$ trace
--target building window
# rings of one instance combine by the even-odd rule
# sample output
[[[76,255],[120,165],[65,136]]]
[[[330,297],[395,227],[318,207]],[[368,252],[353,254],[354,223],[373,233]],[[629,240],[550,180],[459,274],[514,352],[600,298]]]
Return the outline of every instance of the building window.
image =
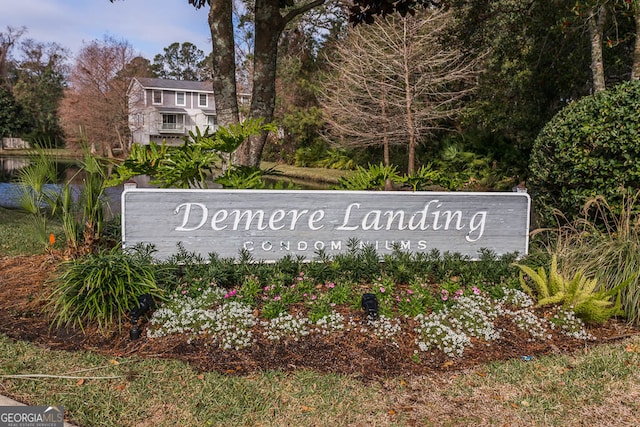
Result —
[[[186,104],[186,96],[185,92],[176,92],[176,106],[185,106]]]
[[[136,126],[141,127],[139,126],[144,126],[144,114],[140,113],[136,113],[134,116],[135,119],[134,122]]]
[[[162,90],[153,90],[152,97],[153,97],[152,102],[155,105],[161,105],[163,102],[163,94]]]
[[[200,93],[198,96],[198,106],[201,107],[206,107],[208,106],[208,102],[207,95],[206,93]]]
[[[212,131],[216,131],[217,129],[217,116],[213,115],[207,115],[207,125],[210,129]]]
[[[162,114],[162,130],[168,131],[175,130],[182,130],[184,127],[184,115],[172,114]]]

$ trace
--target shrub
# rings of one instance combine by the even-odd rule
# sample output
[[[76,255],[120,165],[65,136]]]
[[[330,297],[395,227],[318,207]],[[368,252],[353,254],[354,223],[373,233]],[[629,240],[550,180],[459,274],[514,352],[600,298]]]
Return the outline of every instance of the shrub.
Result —
[[[535,141],[532,151],[528,185],[543,223],[548,223],[552,218],[552,208],[556,208],[563,212],[569,219],[573,219],[587,199],[596,195],[602,195],[613,205],[619,205],[621,201],[617,188],[640,187],[640,85],[640,81],[624,82],[609,90],[582,99],[570,104],[557,114],[543,129]]]
[[[49,306],[58,326],[79,326],[83,328],[90,323],[96,322],[101,329],[115,323],[121,324],[121,317],[138,306],[138,297],[147,293],[157,299],[162,298],[162,291],[156,284],[154,269],[149,256],[136,252],[123,252],[119,247],[108,251],[102,251],[77,260],[69,260],[62,264],[62,274],[55,279],[53,291],[49,297],[50,301]]]
[[[396,166],[386,166],[381,163],[377,165],[370,165],[366,168],[358,166],[354,172],[345,177],[339,179],[339,189],[348,190],[384,190],[390,184],[395,184],[400,183],[401,179]]]
[[[563,275],[558,272],[557,259],[554,255],[548,274],[542,267],[536,271],[525,265],[518,265],[522,272],[520,279],[522,288],[532,296],[536,296],[538,300],[537,307],[560,304],[567,310],[571,310],[581,319],[589,323],[602,323],[614,316],[621,316],[625,314],[621,309],[620,290],[627,285],[626,281],[610,290],[604,290],[598,289],[597,279],[589,279],[580,271],[576,272],[571,280],[566,279]],[[525,281],[524,275],[528,276],[533,283],[532,287]],[[617,297],[615,302],[611,301],[612,297]]]

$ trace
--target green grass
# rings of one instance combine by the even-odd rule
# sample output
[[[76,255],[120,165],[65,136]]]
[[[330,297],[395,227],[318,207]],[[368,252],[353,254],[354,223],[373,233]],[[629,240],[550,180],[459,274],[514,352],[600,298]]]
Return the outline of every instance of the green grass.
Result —
[[[265,169],[275,167],[280,172],[289,178],[320,182],[324,182],[332,184],[338,184],[339,179],[350,173],[349,171],[323,168],[316,168],[298,167],[290,165],[273,163],[273,162],[263,162],[261,164],[261,168]]]
[[[349,425],[371,415],[371,411],[383,417],[386,406],[379,400],[378,387],[366,387],[349,377],[334,375],[325,375],[304,371],[289,373],[270,372],[243,377],[199,372],[178,361],[133,358],[119,359],[88,353],[70,353],[48,350],[0,336],[0,373],[3,377],[0,391],[20,401],[34,405],[46,402],[54,402],[64,406],[69,417],[80,426],[126,426],[155,425],[159,426],[305,425]],[[21,374],[45,374],[54,376],[46,378],[10,378],[6,376]]]
[[[82,153],[77,150],[67,149],[57,148],[59,149],[51,149],[45,148],[40,150],[46,154],[58,158],[74,158],[81,157]],[[34,154],[34,149],[11,149],[9,150],[0,150],[0,154],[4,156],[28,156]]]
[[[17,210],[0,208],[0,255],[8,256],[27,255],[32,255],[44,253],[46,246],[39,238],[34,230],[33,218],[27,213]],[[61,224],[54,220],[49,220],[49,232],[54,234],[58,241],[63,239],[63,234]]]
[[[70,420],[81,426],[163,426],[186,425],[213,426],[278,426],[293,425],[316,426],[411,426],[518,425],[537,426],[605,425],[613,418],[619,426],[639,425],[640,421],[640,338],[636,337],[625,342],[588,348],[575,354],[544,357],[527,362],[516,360],[491,364],[468,371],[436,373],[428,377],[398,377],[379,382],[363,383],[349,376],[318,373],[302,370],[291,373],[267,372],[238,376],[198,371],[181,362],[161,359],[119,358],[91,353],[54,351],[0,336],[0,393],[30,405],[63,405]]]

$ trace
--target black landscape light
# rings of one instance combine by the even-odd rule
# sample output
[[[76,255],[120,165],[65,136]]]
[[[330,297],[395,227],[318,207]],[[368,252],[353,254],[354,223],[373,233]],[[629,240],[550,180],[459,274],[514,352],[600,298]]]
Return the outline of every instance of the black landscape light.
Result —
[[[366,293],[362,295],[361,304],[362,307],[365,311],[369,319],[373,320],[377,319],[378,315],[378,303],[376,295],[371,293]]]
[[[130,314],[131,322],[130,339],[135,340],[139,339],[142,331],[138,327],[138,319],[142,316],[152,308],[154,304],[153,297],[149,294],[143,294],[138,297],[138,307],[133,309]]]

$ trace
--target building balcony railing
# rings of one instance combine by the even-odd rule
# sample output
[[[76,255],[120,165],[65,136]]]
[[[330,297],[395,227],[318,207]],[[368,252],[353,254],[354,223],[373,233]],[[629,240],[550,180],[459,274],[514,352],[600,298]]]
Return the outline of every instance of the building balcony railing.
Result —
[[[182,124],[163,123],[165,124],[162,124],[158,131],[161,133],[185,134],[185,126]]]

